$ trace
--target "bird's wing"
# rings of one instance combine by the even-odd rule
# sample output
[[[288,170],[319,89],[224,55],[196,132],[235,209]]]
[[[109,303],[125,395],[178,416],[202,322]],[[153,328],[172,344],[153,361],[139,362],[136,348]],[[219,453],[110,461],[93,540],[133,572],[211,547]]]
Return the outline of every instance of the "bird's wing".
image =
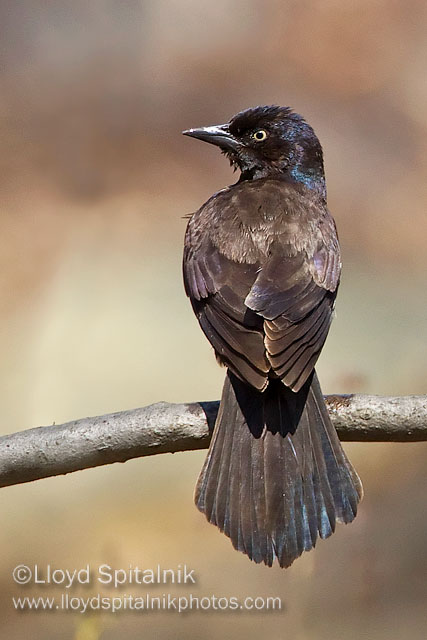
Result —
[[[312,201],[286,182],[268,180],[264,182],[243,183],[215,196],[194,215],[187,228],[184,257],[184,283],[201,327],[213,346],[219,359],[240,378],[261,391],[265,388],[272,370],[292,389],[299,390],[313,369],[329,330],[341,267],[339,248],[333,219],[323,206]]]
[[[279,235],[271,248],[271,255],[263,265],[245,301],[246,306],[264,318],[265,346],[268,360],[277,376],[289,387],[296,391],[301,388],[313,369],[327,336],[332,318],[335,299],[340,276],[341,264],[339,248],[334,221],[325,209],[320,216],[315,216],[316,223],[309,229],[305,217],[300,218],[301,229],[296,228],[294,238]]]
[[[186,234],[183,268],[185,288],[202,329],[215,350],[218,359],[229,368],[241,379],[258,389],[264,389],[268,381],[268,371],[272,368],[265,354],[263,323],[263,319],[247,307],[244,302],[257,275],[257,264],[237,263],[223,255],[213,244],[209,234],[203,232],[202,228],[189,224]]]

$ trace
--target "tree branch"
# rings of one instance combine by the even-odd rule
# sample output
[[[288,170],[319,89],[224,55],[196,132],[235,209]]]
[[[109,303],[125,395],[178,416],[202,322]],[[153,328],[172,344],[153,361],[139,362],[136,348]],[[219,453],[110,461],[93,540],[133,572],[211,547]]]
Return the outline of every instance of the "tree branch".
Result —
[[[219,402],[208,402],[180,404],[170,404],[162,402],[145,407],[92,418],[86,418],[59,425],[40,427],[0,437],[0,487],[22,483],[84,469],[160,453],[184,451],[207,448],[218,408]],[[377,442],[413,442],[427,440],[427,396],[383,397],[362,395],[334,396],[325,396],[332,420],[342,441]]]

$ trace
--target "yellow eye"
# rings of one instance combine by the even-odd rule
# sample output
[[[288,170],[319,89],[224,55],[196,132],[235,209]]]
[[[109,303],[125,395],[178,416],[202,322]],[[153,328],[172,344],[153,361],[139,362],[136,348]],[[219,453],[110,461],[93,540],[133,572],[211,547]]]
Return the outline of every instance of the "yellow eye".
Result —
[[[256,141],[261,141],[265,140],[267,136],[267,132],[264,130],[259,130],[255,132],[254,132],[252,136]]]

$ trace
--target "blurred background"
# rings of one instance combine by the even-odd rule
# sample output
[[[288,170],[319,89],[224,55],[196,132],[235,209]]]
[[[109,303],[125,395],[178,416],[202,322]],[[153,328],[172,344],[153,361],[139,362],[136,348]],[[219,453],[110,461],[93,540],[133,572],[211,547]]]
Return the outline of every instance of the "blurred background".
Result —
[[[312,123],[324,147],[330,208],[337,221],[345,264],[335,320],[318,368],[324,393],[426,394],[427,326],[426,266],[427,5],[424,1],[274,0],[185,0],[59,1],[1,0],[0,175],[0,369],[1,433],[165,401],[175,402],[218,399],[224,376],[194,319],[181,282],[181,256],[186,214],[194,211],[216,190],[236,180],[218,150],[179,135],[183,128],[224,122],[244,107],[273,103],[292,106]],[[357,519],[285,571],[256,566],[239,553],[193,507],[193,488],[206,452],[159,456],[4,489],[0,493],[0,611],[3,635],[11,640],[108,640],[146,638],[260,638],[305,640],[425,638],[427,589],[426,444],[348,444],[346,450],[363,478],[366,494]],[[281,612],[169,612],[101,614],[15,612],[11,595],[54,595],[55,589],[16,588],[10,571],[19,562],[71,569],[107,563],[118,568],[187,565],[195,569],[198,584],[180,589],[177,595],[282,597]]]

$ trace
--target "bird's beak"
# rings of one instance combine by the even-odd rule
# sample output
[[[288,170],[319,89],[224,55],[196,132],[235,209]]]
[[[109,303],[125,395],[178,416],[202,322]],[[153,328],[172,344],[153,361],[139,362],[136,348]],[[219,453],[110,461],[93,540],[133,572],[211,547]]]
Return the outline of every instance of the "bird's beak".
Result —
[[[222,125],[217,125],[205,127],[190,129],[183,131],[183,135],[190,136],[215,145],[225,150],[231,150],[236,151],[241,146],[238,140],[230,133],[228,124],[224,124]]]

